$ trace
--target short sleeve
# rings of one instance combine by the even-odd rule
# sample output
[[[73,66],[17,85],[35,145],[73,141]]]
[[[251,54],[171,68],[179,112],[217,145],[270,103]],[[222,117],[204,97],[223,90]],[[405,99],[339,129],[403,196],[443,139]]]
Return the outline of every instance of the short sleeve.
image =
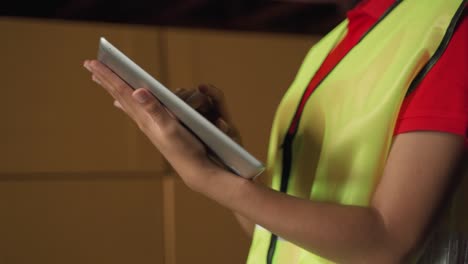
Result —
[[[468,27],[467,12],[465,11],[448,46],[443,54],[419,85],[403,102],[397,121],[394,133],[396,135],[402,133],[414,131],[439,131],[457,134],[465,136],[465,142],[467,142],[468,119]]]

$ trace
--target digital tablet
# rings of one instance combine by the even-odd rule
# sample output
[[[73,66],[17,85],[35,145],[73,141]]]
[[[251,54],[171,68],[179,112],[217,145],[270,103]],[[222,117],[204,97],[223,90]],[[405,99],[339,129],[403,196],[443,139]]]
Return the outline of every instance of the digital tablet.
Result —
[[[264,165],[233,140],[221,131],[214,125],[176,95],[159,82],[116,48],[104,38],[100,38],[98,54],[98,60],[109,68],[133,88],[146,88],[151,91],[156,98],[163,104],[188,128],[229,168],[238,175],[250,179],[255,177],[261,173],[264,169]]]

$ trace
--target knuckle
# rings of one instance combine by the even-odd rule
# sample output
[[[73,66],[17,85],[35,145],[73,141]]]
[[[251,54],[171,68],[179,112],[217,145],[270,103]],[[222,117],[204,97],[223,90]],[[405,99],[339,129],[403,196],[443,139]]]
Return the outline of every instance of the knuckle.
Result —
[[[150,131],[152,127],[152,123],[150,119],[146,118],[145,118],[141,120],[138,121],[140,122],[137,122],[137,124],[140,130],[145,132]]]
[[[158,103],[155,101],[149,103],[144,106],[146,112],[148,112],[151,116],[156,117],[158,117],[162,115],[163,114],[162,111],[164,110],[162,106]]]
[[[182,94],[180,92],[176,91],[174,93],[177,97],[181,98]]]
[[[187,99],[187,103],[193,108],[198,109],[209,108],[207,107],[211,104],[210,103],[209,97],[200,93],[194,93]]]
[[[192,92],[193,91],[183,88],[178,88],[180,89],[176,90],[175,94],[180,98],[185,101],[185,100],[191,96]]]
[[[179,128],[177,123],[175,122],[168,122],[160,124],[162,135],[167,138],[172,138],[176,136],[178,134],[178,130]]]
[[[212,84],[211,84],[208,86],[212,89],[213,93],[213,96],[217,98],[217,99],[221,99],[224,98],[224,92],[220,89],[214,85]]]
[[[177,88],[174,92],[175,94],[179,96],[183,94],[185,94],[183,93],[187,90],[183,88]]]

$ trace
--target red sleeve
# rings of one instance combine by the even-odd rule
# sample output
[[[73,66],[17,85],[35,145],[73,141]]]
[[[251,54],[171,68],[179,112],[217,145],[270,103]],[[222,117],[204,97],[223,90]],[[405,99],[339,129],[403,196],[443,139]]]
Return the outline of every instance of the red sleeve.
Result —
[[[394,133],[395,135],[406,132],[426,130],[447,132],[465,136],[465,142],[468,143],[467,137],[468,123],[468,27],[467,12],[465,12],[449,44],[441,57],[419,85],[403,102],[396,125]]]

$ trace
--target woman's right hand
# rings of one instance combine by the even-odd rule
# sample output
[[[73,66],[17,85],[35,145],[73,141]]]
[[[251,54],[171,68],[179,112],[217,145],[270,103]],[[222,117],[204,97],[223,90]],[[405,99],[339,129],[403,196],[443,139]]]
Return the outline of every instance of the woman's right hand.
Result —
[[[232,123],[232,120],[228,112],[223,92],[219,89],[212,85],[206,84],[198,85],[198,88],[192,89],[179,88],[174,91],[174,93],[211,122],[222,131],[238,143],[241,144],[240,136],[238,131]]]

